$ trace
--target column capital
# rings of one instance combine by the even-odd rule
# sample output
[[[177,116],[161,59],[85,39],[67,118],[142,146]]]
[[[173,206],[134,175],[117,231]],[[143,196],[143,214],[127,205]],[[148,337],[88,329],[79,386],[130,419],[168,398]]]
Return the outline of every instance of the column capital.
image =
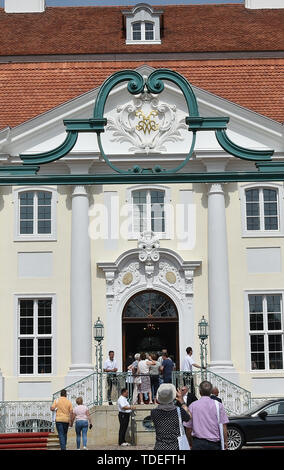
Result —
[[[208,196],[214,194],[220,194],[224,195],[223,186],[221,183],[213,183],[209,185],[208,194]]]
[[[72,198],[76,196],[88,196],[87,188],[85,186],[81,185],[75,185],[77,186],[73,186]]]

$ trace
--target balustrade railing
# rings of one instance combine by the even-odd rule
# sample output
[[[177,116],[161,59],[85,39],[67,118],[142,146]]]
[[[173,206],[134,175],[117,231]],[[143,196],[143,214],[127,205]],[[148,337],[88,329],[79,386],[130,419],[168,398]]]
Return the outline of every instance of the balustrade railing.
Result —
[[[110,402],[116,403],[123,387],[128,389],[129,403],[131,403],[135,400],[138,389],[139,376],[132,377],[130,373],[124,372],[114,374],[108,373],[98,373],[96,372],[66,387],[67,395],[75,407],[77,397],[82,397],[84,404],[89,407],[106,404]],[[52,401],[6,401],[0,403],[0,433],[23,432],[48,432],[53,431],[54,425],[50,408]],[[249,391],[235,384],[207,369],[208,370],[193,372],[192,375],[181,371],[175,371],[172,375],[172,383],[178,388],[187,385],[191,388],[191,382],[195,393],[199,399],[199,385],[202,380],[208,380],[219,389],[219,393],[228,415],[245,413],[249,408],[262,401],[271,399],[267,397],[259,398],[252,398]],[[60,397],[60,390],[53,395],[53,399]]]
[[[53,431],[52,412],[50,411],[51,401],[6,401],[4,402],[0,402],[0,433],[32,432],[49,432]]]

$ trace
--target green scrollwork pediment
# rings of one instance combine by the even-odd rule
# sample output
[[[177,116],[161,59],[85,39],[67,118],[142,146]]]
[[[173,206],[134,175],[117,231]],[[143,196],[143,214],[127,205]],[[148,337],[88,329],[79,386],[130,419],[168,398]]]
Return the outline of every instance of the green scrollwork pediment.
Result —
[[[69,153],[75,145],[80,132],[92,132],[96,133],[99,148],[102,156],[107,164],[116,172],[122,174],[173,174],[181,170],[190,160],[194,152],[196,140],[196,133],[200,131],[215,131],[216,138],[222,148],[229,154],[242,159],[259,162],[264,161],[270,161],[274,150],[260,151],[247,149],[240,146],[231,141],[227,134],[227,125],[230,117],[200,117],[196,96],[189,82],[179,73],[166,69],[158,69],[151,73],[147,79],[134,70],[123,70],[113,74],[105,80],[98,93],[94,107],[93,117],[89,119],[70,119],[64,120],[67,134],[65,141],[59,146],[51,151],[37,154],[20,154],[24,166],[45,164],[60,159]],[[106,103],[110,93],[117,85],[127,82],[127,90],[132,95],[138,95],[142,93],[150,93],[158,96],[165,88],[165,81],[170,82],[177,86],[183,95],[187,106],[188,116],[184,119],[192,138],[189,141],[187,154],[183,161],[173,169],[165,169],[158,165],[151,168],[142,168],[135,163],[131,169],[123,170],[114,165],[106,154],[102,142],[101,135],[105,130],[108,121],[104,116]],[[147,121],[148,116],[145,116],[145,123],[141,122],[141,128],[150,131],[157,130],[153,123]]]

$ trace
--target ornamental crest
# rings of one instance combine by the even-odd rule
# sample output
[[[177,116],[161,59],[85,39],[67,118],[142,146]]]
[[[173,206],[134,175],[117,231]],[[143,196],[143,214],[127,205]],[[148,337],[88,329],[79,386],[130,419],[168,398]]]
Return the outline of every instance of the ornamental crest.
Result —
[[[106,129],[112,132],[112,136],[111,141],[120,143],[127,142],[130,144],[129,151],[135,153],[166,152],[166,142],[175,142],[184,140],[181,130],[187,128],[184,117],[178,115],[176,105],[170,105],[160,101],[158,97],[148,92],[144,92],[139,95],[135,96],[132,101],[122,106],[116,107],[116,117],[108,117],[108,122]]]

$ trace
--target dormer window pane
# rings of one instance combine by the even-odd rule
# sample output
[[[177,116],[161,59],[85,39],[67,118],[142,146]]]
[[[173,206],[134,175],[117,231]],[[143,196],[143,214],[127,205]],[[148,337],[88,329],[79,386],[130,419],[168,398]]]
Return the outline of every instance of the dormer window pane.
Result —
[[[133,26],[133,40],[141,40],[141,23],[134,23]]]
[[[153,23],[147,22],[145,24],[145,40],[154,40],[154,34]]]

